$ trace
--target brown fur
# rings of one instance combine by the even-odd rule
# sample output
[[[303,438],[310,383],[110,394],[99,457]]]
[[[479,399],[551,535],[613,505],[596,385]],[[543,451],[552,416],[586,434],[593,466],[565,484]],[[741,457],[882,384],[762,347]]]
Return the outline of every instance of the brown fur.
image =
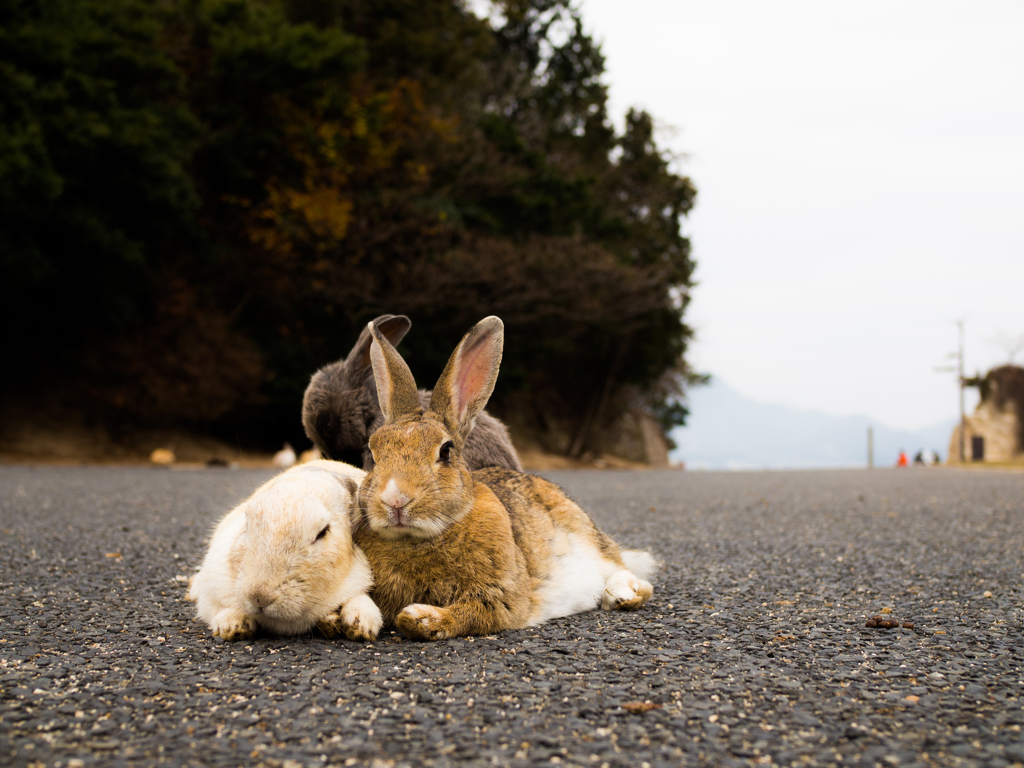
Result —
[[[527,626],[532,606],[528,560],[522,550],[512,544],[512,527],[505,509],[487,486],[477,485],[474,490],[471,516],[462,518],[436,537],[423,540],[409,539],[389,540],[374,536],[368,527],[360,527],[355,541],[363,543],[375,575],[375,586],[371,596],[380,608],[386,623],[394,623],[405,606],[418,603],[447,608],[446,616],[422,639],[434,639],[472,634],[485,634],[507,628]],[[419,635],[414,626],[410,634]],[[407,633],[410,627],[398,626]]]
[[[365,551],[374,573],[375,585],[371,594],[386,622],[395,624],[405,635],[419,639],[434,639],[520,628],[543,619],[541,588],[552,574],[558,542],[583,540],[607,562],[609,572],[626,571],[618,546],[595,526],[584,511],[549,481],[503,468],[490,468],[471,473],[462,453],[467,433],[493,387],[501,354],[501,323],[490,317],[470,331],[453,354],[435,390],[430,409],[424,411],[408,397],[416,386],[404,361],[380,333],[375,333],[371,356],[377,387],[387,421],[369,440],[376,464],[359,488],[360,518],[354,532],[355,541]],[[650,584],[642,593],[612,607],[639,607],[650,595]],[[447,461],[442,453],[445,445],[451,449]]]
[[[594,541],[606,558],[622,564],[620,548],[609,536],[599,529],[586,512],[570,499],[558,485],[539,477],[496,467],[492,467],[475,472],[473,476],[480,483],[485,484],[497,493],[499,488],[515,492],[521,502],[535,509],[545,509],[553,526]]]

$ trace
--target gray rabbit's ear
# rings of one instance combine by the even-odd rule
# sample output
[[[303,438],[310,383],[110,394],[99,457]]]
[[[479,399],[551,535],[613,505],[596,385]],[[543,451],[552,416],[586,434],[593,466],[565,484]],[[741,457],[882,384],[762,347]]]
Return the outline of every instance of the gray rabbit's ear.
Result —
[[[476,417],[486,404],[493,391],[497,378],[503,350],[503,323],[498,317],[490,316],[480,321],[464,336],[450,358],[432,394],[430,410],[438,414],[459,441],[463,442],[472,429]]]
[[[422,409],[413,376],[407,364],[377,326],[370,322],[368,329],[373,338],[369,353],[380,406],[386,423],[390,423],[406,415],[422,413]]]
[[[354,378],[369,375],[371,367],[370,354],[371,338],[370,327],[379,328],[383,335],[393,346],[397,346],[411,327],[411,322],[408,317],[400,315],[382,315],[373,320],[361,333],[357,341],[345,361],[346,375]]]

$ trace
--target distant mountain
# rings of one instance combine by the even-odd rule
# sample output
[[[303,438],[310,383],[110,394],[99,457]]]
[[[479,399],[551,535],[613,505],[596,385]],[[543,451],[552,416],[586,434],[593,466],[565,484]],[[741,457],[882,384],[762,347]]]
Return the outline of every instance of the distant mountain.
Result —
[[[687,425],[672,431],[671,436],[678,446],[671,454],[671,460],[685,462],[688,468],[729,469],[854,467],[867,465],[867,428],[872,425],[874,432],[874,461],[876,466],[895,465],[899,450],[904,449],[911,460],[918,450],[932,449],[944,460],[956,418],[915,432],[890,429],[864,416],[841,417],[780,405],[761,403],[744,397],[716,378],[709,386],[691,389],[688,398],[690,413]]]

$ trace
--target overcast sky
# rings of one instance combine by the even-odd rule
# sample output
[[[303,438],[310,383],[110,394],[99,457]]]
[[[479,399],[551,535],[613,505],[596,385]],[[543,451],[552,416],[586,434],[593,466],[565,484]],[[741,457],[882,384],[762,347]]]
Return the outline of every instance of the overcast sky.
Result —
[[[689,320],[698,333],[691,361],[748,397],[843,415],[864,414],[892,427],[914,429],[957,416],[957,391],[954,376],[933,371],[957,345],[956,319],[966,318],[966,361],[971,374],[1008,360],[999,335],[1024,338],[1024,2],[871,0],[843,4],[808,0],[581,0],[585,26],[604,46],[612,114],[618,124],[629,106],[643,107],[666,127],[660,142],[684,156],[680,167],[698,187],[698,205],[685,224],[698,265]]]

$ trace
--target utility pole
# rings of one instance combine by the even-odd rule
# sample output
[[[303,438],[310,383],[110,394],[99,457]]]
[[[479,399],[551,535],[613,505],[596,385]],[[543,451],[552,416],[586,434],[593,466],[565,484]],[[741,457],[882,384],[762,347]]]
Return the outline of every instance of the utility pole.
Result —
[[[960,427],[959,461],[963,464],[966,460],[966,429],[965,396],[964,357],[964,330],[965,320],[961,319],[957,321],[958,331],[958,351],[947,356],[958,360],[956,367],[945,367],[934,369],[941,372],[957,372],[959,391]]]
[[[867,463],[868,469],[872,469],[874,466],[873,451],[873,427],[868,425],[867,432]]]
[[[959,398],[960,412],[960,460],[962,464],[966,461],[966,426],[965,403],[964,355],[964,321],[962,318],[958,323],[959,336],[958,361]]]

